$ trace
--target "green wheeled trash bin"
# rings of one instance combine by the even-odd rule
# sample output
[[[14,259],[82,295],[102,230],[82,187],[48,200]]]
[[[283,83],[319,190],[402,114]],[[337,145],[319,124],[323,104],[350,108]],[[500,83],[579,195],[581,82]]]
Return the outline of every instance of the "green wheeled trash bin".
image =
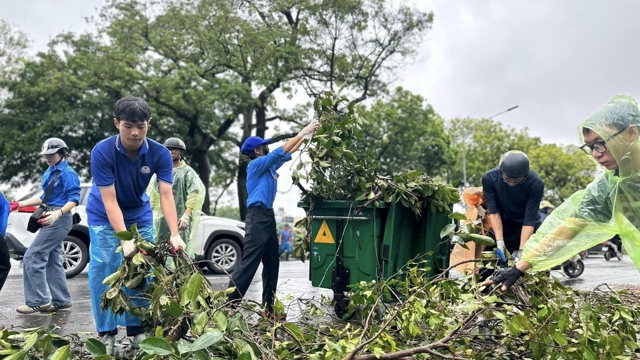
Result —
[[[311,206],[307,203],[298,203],[299,207],[304,208],[311,220],[310,243],[310,279],[313,286],[330,289],[334,292],[336,314],[341,317],[346,313],[348,304],[348,286],[363,281],[369,282],[380,278],[379,250],[383,237],[383,225],[387,218],[382,215],[388,204],[382,202],[378,203],[379,207],[363,206],[365,202],[337,201],[314,201]]]
[[[395,201],[388,203],[379,201],[375,204],[367,204],[363,202],[315,200],[311,203],[301,202],[297,206],[304,208],[310,220],[310,245],[309,252],[310,280],[314,286],[333,290],[336,314],[342,318],[347,312],[349,286],[363,281],[367,282],[387,279],[395,274],[412,259],[421,256],[426,259],[432,276],[447,268],[450,254],[450,244],[439,237],[443,227],[451,221],[446,213],[433,213],[427,205],[420,216],[416,216],[410,209]]]

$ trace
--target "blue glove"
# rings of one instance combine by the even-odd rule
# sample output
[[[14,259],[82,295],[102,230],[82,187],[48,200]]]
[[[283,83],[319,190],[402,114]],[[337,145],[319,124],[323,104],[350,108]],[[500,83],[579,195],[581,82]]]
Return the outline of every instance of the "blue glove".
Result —
[[[496,253],[497,257],[501,260],[497,264],[501,267],[505,267],[507,264],[507,258],[505,254],[506,253],[506,249],[505,244],[503,240],[497,240],[496,243]]]
[[[496,254],[499,259],[499,265],[502,267],[506,266],[507,262],[507,258],[503,252],[499,247],[496,251]]]

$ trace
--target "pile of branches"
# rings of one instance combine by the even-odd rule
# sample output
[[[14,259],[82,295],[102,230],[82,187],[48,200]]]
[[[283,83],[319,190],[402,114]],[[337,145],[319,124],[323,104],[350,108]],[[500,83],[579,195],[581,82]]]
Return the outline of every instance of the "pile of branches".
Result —
[[[629,359],[637,349],[637,325],[640,319],[637,297],[630,293],[609,291],[603,286],[591,292],[575,292],[543,274],[528,275],[508,292],[502,293],[493,288],[482,288],[474,275],[464,279],[450,279],[444,274],[431,278],[424,276],[428,270],[420,261],[410,263],[389,280],[355,285],[351,290],[351,309],[357,312],[356,320],[344,321],[331,316],[327,302],[291,298],[286,306],[297,306],[300,313],[295,322],[282,323],[259,318],[260,307],[255,302],[245,301],[240,308],[232,308],[226,305],[226,291],[213,291],[197,265],[182,253],[174,254],[165,243],[153,244],[140,237],[134,229],[118,236],[136,239],[140,253],[131,259],[125,259],[117,272],[104,280],[111,285],[103,297],[103,306],[115,312],[128,312],[142,316],[144,326],[149,336],[137,351],[119,355],[128,359],[270,359],[351,360],[421,358],[466,359]],[[84,339],[77,335],[56,336],[54,326],[47,329],[29,329],[24,331],[0,330],[0,359],[16,360],[31,359],[111,359],[101,342],[92,338]],[[173,270],[162,264],[170,256],[176,262]],[[129,298],[129,288],[138,288],[140,295],[135,299]],[[277,312],[285,311],[285,304],[278,300],[275,306]],[[146,306],[132,305],[141,301],[147,302]]]
[[[375,206],[377,200],[388,202],[396,201],[411,209],[416,215],[420,215],[425,206],[430,206],[433,212],[450,212],[450,206],[460,201],[458,189],[448,184],[440,183],[426,174],[415,170],[393,176],[377,173],[368,162],[373,160],[353,154],[357,143],[364,140],[359,137],[361,127],[366,125],[366,120],[361,118],[354,107],[346,97],[337,97],[331,92],[325,92],[318,96],[314,102],[315,117],[321,122],[321,127],[307,143],[309,160],[300,162],[292,175],[295,184],[302,188],[303,196],[302,201],[312,201],[317,199],[332,200],[368,201]],[[310,189],[305,189],[300,181],[309,181],[311,185]]]

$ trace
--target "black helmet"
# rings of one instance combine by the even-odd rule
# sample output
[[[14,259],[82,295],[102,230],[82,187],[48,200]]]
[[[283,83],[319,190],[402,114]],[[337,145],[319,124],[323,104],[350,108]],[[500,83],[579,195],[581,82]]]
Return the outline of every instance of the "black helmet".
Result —
[[[167,148],[169,149],[174,148],[180,149],[184,151],[186,151],[186,147],[184,142],[181,139],[173,137],[174,138],[169,138],[165,141],[163,145]]]
[[[511,150],[502,155],[501,160],[500,158],[499,168],[503,174],[510,178],[515,179],[520,178],[525,176],[529,173],[530,167],[530,161],[528,157],[524,152],[516,150]]]
[[[40,155],[43,155],[54,154],[63,149],[64,153],[62,154],[66,154],[66,150],[68,150],[66,143],[62,140],[58,138],[48,138],[44,143]]]

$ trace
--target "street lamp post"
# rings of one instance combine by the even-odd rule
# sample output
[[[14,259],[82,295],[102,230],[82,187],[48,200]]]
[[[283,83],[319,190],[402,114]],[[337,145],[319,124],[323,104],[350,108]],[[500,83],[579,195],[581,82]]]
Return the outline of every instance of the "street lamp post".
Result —
[[[466,164],[466,143],[468,138],[471,134],[469,129],[464,129],[462,136],[462,150],[463,172],[463,189],[468,187],[467,177]],[[516,105],[509,108],[490,117],[487,119],[492,119],[498,116],[516,109],[520,106]]]

